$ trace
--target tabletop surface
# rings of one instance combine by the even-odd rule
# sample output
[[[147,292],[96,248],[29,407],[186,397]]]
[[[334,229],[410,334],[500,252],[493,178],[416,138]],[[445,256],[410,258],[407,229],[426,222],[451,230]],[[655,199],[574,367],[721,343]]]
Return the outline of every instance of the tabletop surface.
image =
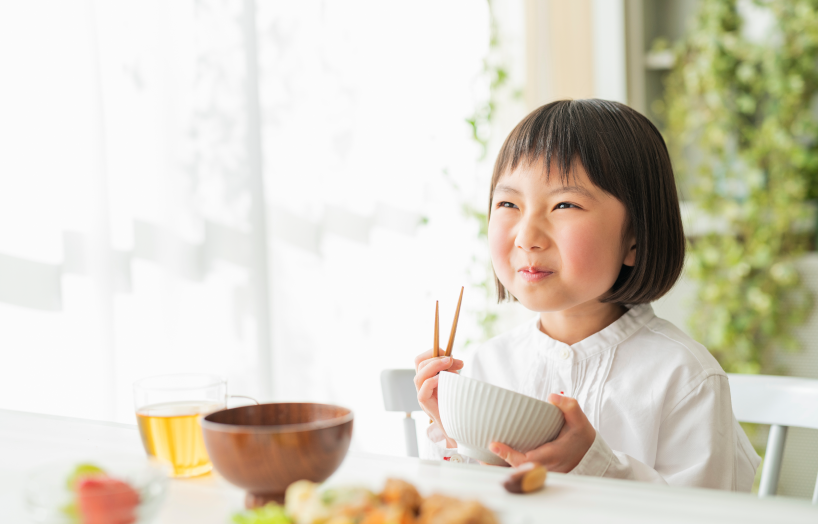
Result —
[[[495,510],[503,524],[550,522],[558,523],[587,522],[720,522],[763,522],[818,523],[818,509],[806,500],[780,497],[759,500],[754,495],[703,489],[679,488],[636,482],[575,476],[549,473],[546,489],[533,494],[513,495],[506,492],[500,484],[510,470],[495,467],[428,461],[407,458],[350,453],[340,468],[327,482],[331,484],[356,484],[379,490],[387,477],[402,478],[415,484],[424,496],[436,492],[478,500]],[[22,486],[29,471],[47,463],[70,458],[93,459],[94,455],[116,453],[142,456],[143,452],[136,426],[12,411],[0,410],[0,523],[28,523],[23,503]],[[171,481],[167,498],[155,524],[195,522],[199,524],[229,524],[231,514],[242,509],[243,493],[215,473],[197,478]]]

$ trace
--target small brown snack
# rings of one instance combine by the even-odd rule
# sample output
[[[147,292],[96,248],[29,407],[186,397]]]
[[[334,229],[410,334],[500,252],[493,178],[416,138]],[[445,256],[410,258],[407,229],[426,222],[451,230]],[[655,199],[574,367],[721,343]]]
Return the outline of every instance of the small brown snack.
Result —
[[[547,473],[547,469],[543,466],[536,463],[531,462],[520,465],[507,479],[503,484],[504,488],[511,493],[529,493],[538,490],[544,486]]]

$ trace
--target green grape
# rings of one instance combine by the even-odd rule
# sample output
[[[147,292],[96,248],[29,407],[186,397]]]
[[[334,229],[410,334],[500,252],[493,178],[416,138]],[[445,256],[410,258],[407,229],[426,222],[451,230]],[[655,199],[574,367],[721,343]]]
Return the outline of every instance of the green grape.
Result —
[[[271,502],[262,507],[241,512],[233,515],[232,520],[234,524],[292,524],[292,520],[287,516],[282,506]]]
[[[67,488],[71,491],[76,491],[76,484],[80,477],[95,474],[105,474],[104,470],[95,465],[87,463],[77,465],[67,479],[66,484]]]

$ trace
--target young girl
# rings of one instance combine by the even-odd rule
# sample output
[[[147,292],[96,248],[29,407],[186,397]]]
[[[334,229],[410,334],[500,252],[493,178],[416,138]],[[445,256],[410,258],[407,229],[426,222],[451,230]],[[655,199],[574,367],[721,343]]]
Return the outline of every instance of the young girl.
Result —
[[[564,412],[565,424],[557,439],[524,454],[497,441],[490,450],[513,466],[534,460],[557,472],[749,492],[760,460],[734,417],[727,376],[707,350],[669,322],[656,317],[649,303],[669,291],[682,271],[685,243],[675,183],[666,145],[657,129],[642,115],[619,103],[592,99],[554,102],[532,112],[511,132],[500,151],[491,180],[488,238],[500,301],[509,298],[540,314],[535,320],[483,344],[467,364],[452,358],[431,358],[431,350],[416,357],[418,401],[432,420],[424,457],[462,461],[440,420],[437,402],[438,373],[462,370],[464,375],[551,402]]]

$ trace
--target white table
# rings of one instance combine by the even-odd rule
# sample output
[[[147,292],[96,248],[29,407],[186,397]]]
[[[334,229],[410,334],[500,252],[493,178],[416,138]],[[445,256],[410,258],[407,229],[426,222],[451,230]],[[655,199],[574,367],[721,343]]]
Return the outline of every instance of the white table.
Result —
[[[700,489],[674,488],[635,482],[572,476],[549,473],[546,490],[530,495],[510,495],[499,484],[508,471],[500,468],[351,453],[328,483],[359,483],[378,490],[389,475],[413,482],[424,495],[436,492],[477,499],[495,510],[504,524],[540,523],[611,522],[635,523],[642,522],[693,522],[697,524],[733,522],[750,523],[759,522],[818,523],[818,509],[805,500],[782,498],[758,499],[751,495]],[[56,460],[78,457],[92,458],[96,454],[112,452],[139,455],[143,453],[136,426],[0,410],[0,522],[7,524],[28,523],[22,500],[22,481],[31,468]],[[171,481],[168,496],[156,524],[230,524],[230,514],[242,508],[243,493],[215,474],[195,479]]]

